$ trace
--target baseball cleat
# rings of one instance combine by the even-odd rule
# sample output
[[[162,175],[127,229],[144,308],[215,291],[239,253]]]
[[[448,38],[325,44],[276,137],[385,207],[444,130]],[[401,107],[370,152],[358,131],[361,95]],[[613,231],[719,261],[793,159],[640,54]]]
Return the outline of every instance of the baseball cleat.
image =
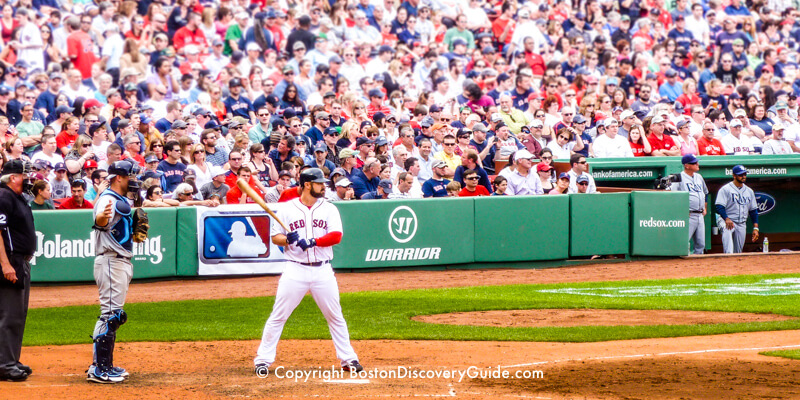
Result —
[[[358,360],[353,360],[342,366],[343,371],[352,371],[359,372],[363,371],[363,367],[359,362]]]
[[[107,384],[111,384],[116,383],[123,382],[125,379],[110,368],[106,368],[102,369],[92,364],[87,372],[87,381],[98,383]]]
[[[266,378],[269,374],[269,370],[270,364],[264,363],[260,363],[255,365],[254,370],[255,374],[260,378]]]
[[[130,376],[129,372],[123,368],[119,367],[111,367],[111,370],[118,375],[124,378],[126,378]]]

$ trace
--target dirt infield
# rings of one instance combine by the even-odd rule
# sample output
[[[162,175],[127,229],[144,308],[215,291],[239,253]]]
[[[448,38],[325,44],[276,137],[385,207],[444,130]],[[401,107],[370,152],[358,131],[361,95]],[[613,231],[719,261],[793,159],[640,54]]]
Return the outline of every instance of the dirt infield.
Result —
[[[464,312],[418,316],[411,318],[416,321],[435,324],[468,325],[502,327],[564,327],[587,326],[604,326],[679,325],[777,321],[792,319],[788,316],[772,314],[760,314],[733,312],[719,312],[672,310],[628,310],[586,309],[534,309],[532,310],[503,310]]]
[[[800,347],[800,331],[780,331],[689,337],[585,343],[398,341],[354,341],[354,346],[371,377],[337,377],[327,382],[321,375],[298,383],[286,378],[287,372],[296,369],[308,373],[329,370],[336,361],[332,343],[324,340],[285,340],[279,345],[277,367],[284,367],[263,380],[254,376],[250,368],[258,341],[151,343],[118,343],[115,362],[129,369],[133,375],[125,384],[108,387],[86,384],[83,372],[91,359],[91,345],[25,347],[21,358],[36,370],[26,383],[0,383],[0,398],[47,398],[70,399],[100,398],[175,399],[292,398],[427,398],[450,397],[474,399],[504,398],[515,399],[654,399],[681,398],[704,399],[800,398],[800,362],[758,355],[760,351]],[[674,278],[747,274],[800,273],[800,255],[779,256],[708,258],[597,265],[541,270],[421,271],[341,274],[337,277],[343,291],[378,290],[508,284]],[[202,298],[248,297],[274,294],[277,277],[135,284],[131,287],[129,300],[133,302]],[[94,285],[64,287],[34,287],[31,306],[42,307],[96,303]],[[538,369],[544,377],[535,379],[494,378],[491,373],[528,374]],[[414,371],[432,375],[452,372],[456,376],[408,379],[394,376]],[[459,373],[470,373],[461,380]]]

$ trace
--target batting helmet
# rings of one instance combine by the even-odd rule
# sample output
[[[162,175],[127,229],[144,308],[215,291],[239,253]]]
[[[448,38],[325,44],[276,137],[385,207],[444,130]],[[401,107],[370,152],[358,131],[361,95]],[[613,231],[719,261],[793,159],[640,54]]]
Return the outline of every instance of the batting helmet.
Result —
[[[322,183],[326,183],[330,181],[325,178],[322,170],[318,168],[308,168],[300,174],[299,182],[302,187],[306,182]]]

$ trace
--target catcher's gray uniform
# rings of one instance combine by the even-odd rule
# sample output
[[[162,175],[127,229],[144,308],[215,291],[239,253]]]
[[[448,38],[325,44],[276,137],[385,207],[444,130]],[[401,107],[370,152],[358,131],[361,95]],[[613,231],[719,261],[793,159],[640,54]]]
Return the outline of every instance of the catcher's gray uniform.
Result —
[[[112,215],[105,227],[93,226],[93,235],[96,246],[96,255],[94,265],[94,275],[98,288],[101,314],[96,323],[93,334],[94,348],[93,364],[88,372],[88,379],[95,382],[106,383],[118,382],[125,378],[126,370],[113,367],[113,353],[117,329],[127,321],[127,315],[123,309],[133,269],[131,261],[133,242],[132,210],[129,199],[108,188],[100,194],[95,204],[93,214],[96,219],[110,202]]]
[[[748,216],[752,211],[757,209],[757,206],[753,190],[743,184],[741,188],[736,187],[735,182],[729,182],[719,190],[715,203],[717,207],[717,223],[721,236],[724,253],[741,253],[746,237],[746,224]],[[734,229],[727,229],[725,221],[725,215],[733,221],[734,225]],[[723,209],[725,214],[720,213]]]
[[[685,191],[689,192],[689,238],[693,245],[693,250],[694,254],[703,254],[705,247],[705,230],[704,217],[703,213],[706,205],[706,197],[708,194],[708,189],[704,180],[699,173],[695,173],[691,176],[684,171],[680,174],[681,178],[680,182],[672,183],[671,191]]]

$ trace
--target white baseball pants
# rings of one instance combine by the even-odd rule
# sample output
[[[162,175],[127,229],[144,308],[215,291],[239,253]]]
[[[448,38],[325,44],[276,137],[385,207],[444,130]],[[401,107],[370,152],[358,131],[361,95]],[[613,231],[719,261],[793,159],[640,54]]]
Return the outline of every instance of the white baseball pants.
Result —
[[[266,364],[271,365],[275,360],[277,345],[286,322],[294,310],[309,291],[327,321],[336,351],[337,357],[343,365],[353,360],[357,360],[357,356],[351,345],[347,325],[340,307],[338,285],[330,262],[320,267],[305,266],[292,262],[287,262],[287,266],[280,279],[272,312],[265,325],[261,341],[254,364]]]

